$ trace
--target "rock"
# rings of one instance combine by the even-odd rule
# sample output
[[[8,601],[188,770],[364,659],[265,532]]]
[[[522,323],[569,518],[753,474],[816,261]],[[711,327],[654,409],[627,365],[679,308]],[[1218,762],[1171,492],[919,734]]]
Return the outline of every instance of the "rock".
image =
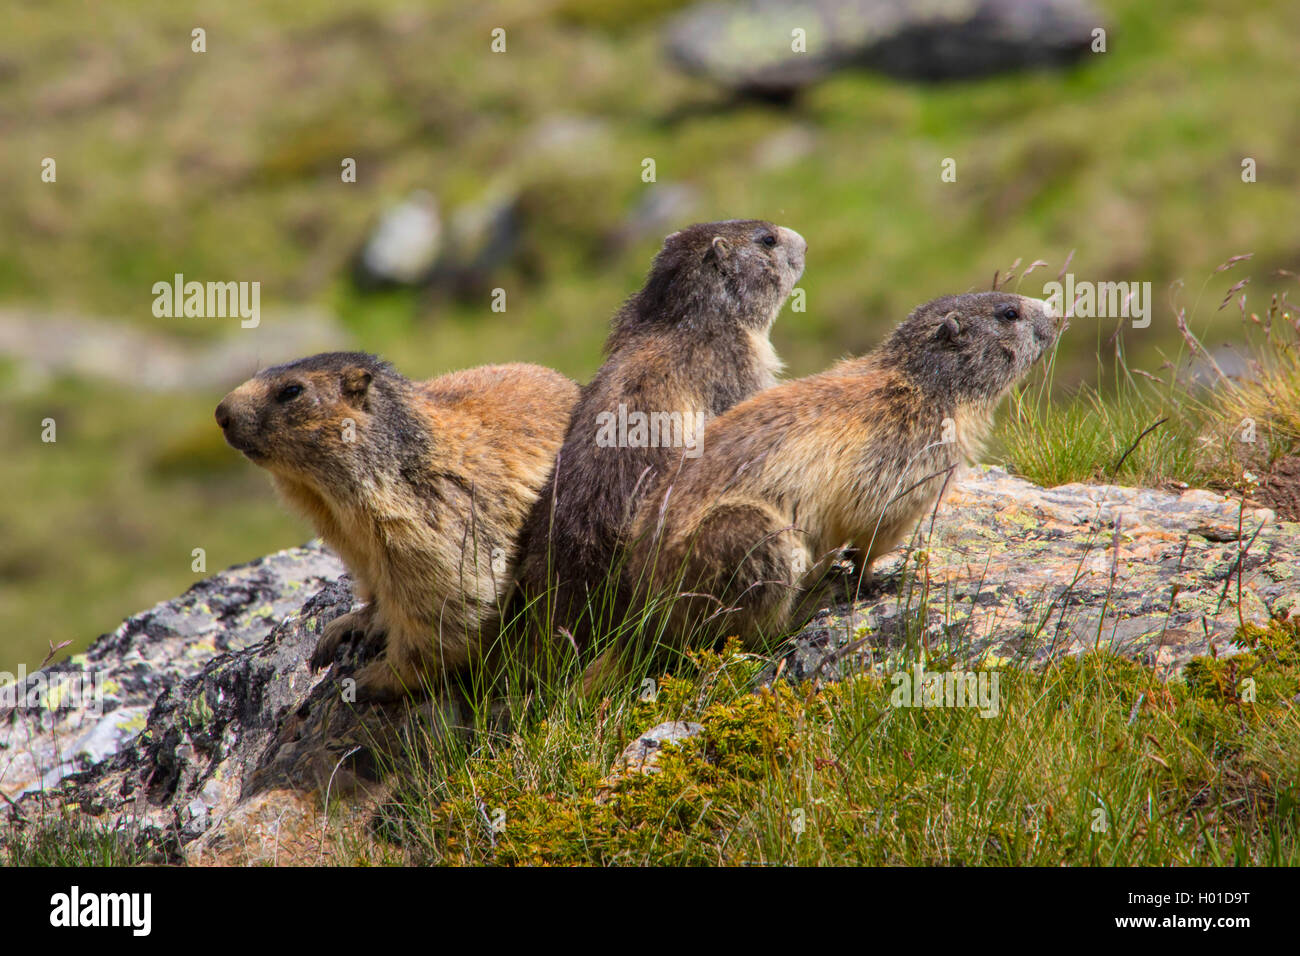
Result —
[[[923,521],[918,551],[898,550],[877,563],[878,586],[855,603],[823,610],[797,635],[781,669],[791,679],[830,679],[852,670],[894,671],[897,654],[909,643],[924,640],[931,657],[950,655],[963,662],[1020,662],[1029,664],[1097,648],[1142,661],[1167,678],[1179,672],[1194,656],[1237,654],[1232,637],[1238,625],[1237,586],[1241,566],[1241,602],[1246,621],[1290,614],[1297,600],[1295,575],[1300,569],[1300,524],[1277,520],[1274,512],[1206,491],[1169,492],[1079,483],[1045,490],[996,468],[979,468],[956,482],[933,523]]]
[[[364,793],[378,782],[376,762],[415,718],[428,725],[434,716],[432,704],[354,707],[340,696],[340,679],[353,673],[362,660],[344,658],[333,671],[312,675],[306,663],[324,624],[354,606],[349,582],[338,560],[315,544],[227,570],[199,584],[182,596],[134,617],[70,661],[41,672],[40,679],[86,673],[102,676],[102,694],[73,706],[23,706],[0,714],[1,793],[23,806],[76,805],[115,829],[129,829],[152,847],[165,847],[170,858],[183,859],[191,852],[246,858],[251,849],[211,830],[227,821],[257,817],[268,799],[283,810],[286,791],[296,794],[296,827],[314,828],[320,795]],[[453,705],[438,714],[464,719]]]
[[[434,287],[448,290],[463,298],[478,296],[490,289],[493,277],[516,258],[521,240],[522,222],[519,193],[511,189],[502,189],[457,209],[451,221],[449,245],[429,281]]]
[[[697,735],[703,731],[703,725],[697,723],[682,721],[670,721],[658,725],[645,733],[626,747],[615,763],[615,770],[626,773],[653,773],[658,772],[659,755],[665,745],[676,744]]]
[[[748,0],[738,3],[710,2],[693,7],[673,18],[665,29],[668,55],[685,70],[709,78],[736,92],[784,98],[843,67],[862,65],[901,78],[929,80],[969,77],[1028,67],[1058,66],[1072,61],[1091,48],[1092,31],[1103,23],[1085,0],[773,0]],[[805,30],[807,52],[795,52],[793,30]]]
[[[46,668],[39,676],[50,685],[70,685],[73,679],[85,678],[98,685],[97,697],[72,706],[23,706],[0,712],[0,792],[12,797],[56,785],[68,774],[101,765],[141,732],[157,702],[199,676],[214,660],[264,642],[274,624],[303,610],[306,601],[327,586],[337,587],[344,572],[339,560],[316,545],[282,552],[225,571],[194,585],[185,594],[128,619],[113,632],[100,637],[85,653]]]
[[[312,544],[230,569],[129,620],[84,653],[27,678],[47,694],[0,711],[0,785],[12,820],[33,819],[59,805],[80,807],[109,826],[126,827],[171,858],[208,862],[313,861],[325,838],[323,797],[347,798],[353,822],[362,827],[357,806],[382,800],[379,767],[397,735],[419,729],[436,736],[463,732],[471,720],[463,700],[381,707],[349,705],[339,691],[362,660],[344,654],[329,672],[311,674],[306,662],[325,623],[353,607],[350,584],[336,558]],[[1249,622],[1294,612],[1300,597],[1300,525],[1207,491],[1168,492],[1091,484],[1042,489],[996,468],[977,468],[957,480],[934,521],[923,520],[916,545],[883,558],[872,591],[822,612],[792,640],[769,675],[826,681],[860,668],[894,668],[903,649],[924,640],[929,657],[1032,664],[1098,647],[1141,660],[1172,677],[1198,654],[1232,655],[1239,612]],[[661,746],[699,732],[692,724],[658,726],[627,749],[614,772],[653,772]],[[99,695],[79,698],[62,681],[88,675],[99,679]]]
[[[698,189],[686,184],[663,183],[647,185],[642,196],[623,222],[611,232],[606,242],[607,257],[612,257],[633,244],[651,236],[660,237],[688,222],[692,211],[699,203]]]
[[[669,721],[656,726],[628,744],[615,762],[611,773],[601,781],[596,794],[597,801],[603,802],[609,799],[620,781],[632,775],[641,774],[655,774],[660,772],[659,762],[665,746],[679,743],[703,732],[703,724],[683,721]]]
[[[355,280],[361,289],[374,289],[389,286],[415,286],[428,278],[441,252],[442,226],[436,201],[432,194],[421,190],[413,193],[405,200],[385,211],[361,250],[354,269]]]
[[[457,207],[444,224],[434,196],[422,190],[385,212],[354,261],[353,276],[357,288],[367,292],[396,287],[420,288],[463,298],[481,296],[499,271],[513,262],[518,255],[521,231],[520,192],[512,186],[497,187],[477,201]]]

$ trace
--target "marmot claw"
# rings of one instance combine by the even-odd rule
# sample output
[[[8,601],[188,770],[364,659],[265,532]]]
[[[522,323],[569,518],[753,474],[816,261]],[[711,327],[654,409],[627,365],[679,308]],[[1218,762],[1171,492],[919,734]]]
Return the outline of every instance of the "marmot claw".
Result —
[[[340,616],[326,625],[309,662],[312,672],[325,668],[334,662],[339,646],[346,640],[354,643],[359,637],[362,642],[361,647],[367,649],[377,641],[382,642],[386,635],[375,616],[375,605],[371,603],[360,609]]]

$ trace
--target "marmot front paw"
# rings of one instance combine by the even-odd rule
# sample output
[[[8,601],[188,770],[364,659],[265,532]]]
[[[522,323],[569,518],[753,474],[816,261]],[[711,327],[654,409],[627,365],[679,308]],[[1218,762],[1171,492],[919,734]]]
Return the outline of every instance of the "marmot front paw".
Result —
[[[393,701],[419,690],[418,681],[412,680],[408,682],[385,655],[370,661],[355,674],[355,702],[360,703],[381,703]]]
[[[386,632],[378,618],[376,605],[372,602],[360,609],[343,615],[330,622],[325,628],[310,661],[310,667],[313,672],[331,665],[334,661],[339,647],[344,640],[355,642],[360,641],[360,649],[380,651],[386,639]]]

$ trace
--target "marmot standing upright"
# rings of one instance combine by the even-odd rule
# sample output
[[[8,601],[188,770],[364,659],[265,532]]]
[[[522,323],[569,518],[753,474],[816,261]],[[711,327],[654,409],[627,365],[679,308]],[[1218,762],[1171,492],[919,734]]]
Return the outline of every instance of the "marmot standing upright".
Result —
[[[780,365],[768,338],[772,324],[803,270],[806,244],[798,233],[758,219],[695,224],[669,236],[655,259],[644,288],[629,298],[614,318],[603,365],[581,394],[551,477],[528,518],[521,538],[520,593],[545,641],[563,627],[584,652],[595,626],[616,616],[620,544],[639,503],[657,479],[674,461],[699,454],[702,424],[747,397],[773,384]]]
[[[978,457],[1000,399],[1055,339],[1058,332],[1050,307],[1043,301],[998,291],[940,298],[915,310],[877,350],[861,358],[842,361],[823,373],[780,384],[736,406],[709,425],[705,454],[665,473],[642,506],[634,526],[625,588],[635,594],[641,632],[617,650],[626,656],[655,644],[677,649],[726,634],[759,641],[785,634],[801,613],[811,613],[830,565],[848,548],[861,575],[878,556],[896,546],[937,499],[953,466]],[[585,675],[588,685],[619,671],[628,662],[609,651]]]
[[[383,654],[357,672],[357,698],[390,698],[419,689],[421,680],[468,664],[497,635],[500,602],[512,587],[517,534],[551,468],[577,394],[577,385],[555,371],[528,364],[489,366],[451,373],[427,382],[412,382],[375,357],[364,353],[326,353],[266,369],[227,395],[215,412],[228,443],[272,474],[274,484],[288,503],[310,520],[325,543],[338,553],[355,580],[358,597],[369,604],[328,624],[313,658],[313,668],[330,664],[341,639],[358,634],[369,642],[386,641]]]

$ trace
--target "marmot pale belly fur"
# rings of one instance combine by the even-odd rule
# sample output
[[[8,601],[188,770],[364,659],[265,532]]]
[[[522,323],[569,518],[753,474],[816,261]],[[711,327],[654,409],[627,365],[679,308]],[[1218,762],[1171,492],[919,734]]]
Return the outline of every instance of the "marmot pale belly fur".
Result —
[[[215,414],[228,442],[270,473],[285,501],[311,521],[319,535],[344,561],[366,606],[336,620],[326,628],[312,661],[314,668],[331,664],[340,641],[354,635],[384,646],[384,653],[357,672],[357,698],[389,698],[420,689],[422,681],[470,663],[497,635],[500,603],[512,588],[517,534],[552,466],[577,395],[577,385],[555,371],[527,364],[489,366],[451,373],[426,382],[411,382],[379,359],[363,353],[326,353],[264,370],[225,397]]]
[[[621,543],[639,503],[668,466],[699,453],[699,429],[704,422],[773,383],[780,366],[768,338],[770,327],[803,271],[806,242],[795,232],[758,219],[696,224],[667,237],[643,288],[626,302],[614,318],[603,365],[583,389],[551,477],[527,521],[521,540],[520,592],[544,641],[563,628],[585,652],[595,624],[616,618]]]
[[[729,634],[758,643],[781,635],[817,608],[827,571],[846,547],[863,576],[877,556],[897,546],[935,502],[956,464],[978,457],[999,401],[1056,339],[1057,327],[1049,306],[1040,300],[995,291],[942,298],[918,308],[877,350],[861,358],[842,361],[823,373],[778,385],[736,406],[708,426],[702,456],[665,475],[642,506],[633,530],[627,585],[644,611],[647,596],[661,599],[662,614],[650,607],[639,642],[677,648]],[[609,652],[587,672],[588,686],[626,665]]]

